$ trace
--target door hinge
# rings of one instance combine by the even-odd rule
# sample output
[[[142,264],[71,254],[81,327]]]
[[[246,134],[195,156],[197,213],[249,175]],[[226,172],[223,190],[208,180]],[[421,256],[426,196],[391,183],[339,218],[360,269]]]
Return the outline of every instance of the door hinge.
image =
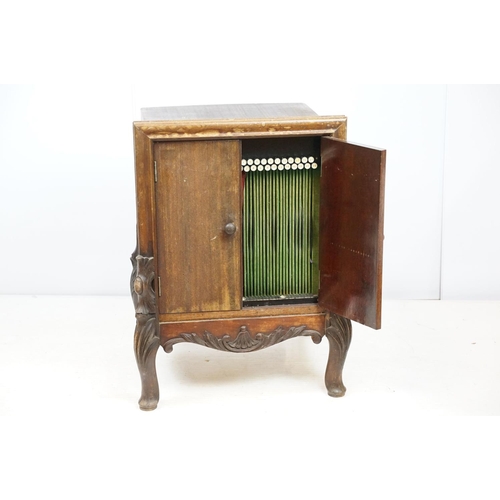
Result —
[[[162,294],[161,285],[161,277],[159,276],[157,277],[158,287],[158,295],[160,298]]]
[[[154,174],[155,184],[157,181],[157,164],[155,160],[154,162]]]

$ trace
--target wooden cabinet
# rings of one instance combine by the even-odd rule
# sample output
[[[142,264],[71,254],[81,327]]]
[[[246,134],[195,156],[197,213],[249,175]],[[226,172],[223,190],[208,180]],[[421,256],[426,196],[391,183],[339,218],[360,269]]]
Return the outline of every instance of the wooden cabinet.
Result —
[[[137,201],[137,247],[132,257],[131,291],[136,310],[135,352],[142,381],[141,409],[150,410],[157,407],[159,392],[155,368],[156,351],[160,345],[169,353],[177,342],[187,342],[230,352],[252,352],[298,336],[309,336],[317,343],[326,335],[331,346],[324,380],[330,396],[343,396],[342,369],[351,338],[351,320],[380,329],[385,151],[346,142],[346,118],[342,116],[317,116],[308,106],[297,104],[157,108],[143,109],[144,121],[134,123]]]

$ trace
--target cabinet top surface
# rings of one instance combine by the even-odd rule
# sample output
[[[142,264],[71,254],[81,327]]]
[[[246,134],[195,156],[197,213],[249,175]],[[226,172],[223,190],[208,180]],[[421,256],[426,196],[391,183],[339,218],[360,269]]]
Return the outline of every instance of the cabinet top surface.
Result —
[[[309,117],[318,115],[310,107],[302,103],[272,103],[268,104],[240,104],[185,106],[141,108],[141,117],[143,121],[195,120],[218,119],[249,119],[270,118],[293,117]]]

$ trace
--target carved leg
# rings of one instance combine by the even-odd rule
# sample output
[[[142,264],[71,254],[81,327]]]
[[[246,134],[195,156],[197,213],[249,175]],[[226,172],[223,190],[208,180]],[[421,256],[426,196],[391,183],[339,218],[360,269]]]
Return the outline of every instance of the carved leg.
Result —
[[[136,326],[134,340],[134,349],[142,383],[142,393],[139,403],[141,410],[155,410],[159,399],[159,390],[155,364],[157,351],[159,346],[159,338],[156,319],[156,298],[153,286],[154,282],[154,262],[153,257],[146,257],[139,255],[135,251],[131,258],[133,266],[131,278],[131,293],[136,313]]]
[[[134,340],[134,348],[142,384],[142,393],[139,401],[139,405],[142,410],[152,410],[156,409],[159,398],[159,389],[155,364],[157,351],[159,346],[159,340],[156,329],[156,320],[155,316],[138,314]]]
[[[342,371],[351,340],[352,332],[352,326],[350,320],[332,313],[327,320],[326,330],[325,334],[329,342],[329,355],[325,377],[325,383],[329,395],[333,397],[340,397],[344,395],[346,390],[342,380]]]

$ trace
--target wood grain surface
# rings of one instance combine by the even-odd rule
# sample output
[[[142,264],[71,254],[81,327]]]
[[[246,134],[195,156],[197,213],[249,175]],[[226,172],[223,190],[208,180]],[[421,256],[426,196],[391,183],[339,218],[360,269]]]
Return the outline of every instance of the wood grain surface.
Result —
[[[381,327],[383,218],[385,167],[385,151],[378,149],[348,143],[329,138],[322,138],[322,168],[320,206],[320,281],[319,304],[328,310],[347,318],[377,329]]]
[[[227,141],[165,142],[155,144],[155,157],[157,164],[156,203],[158,254],[158,275],[160,280],[159,313],[170,313],[235,310],[241,308],[242,294],[241,239],[240,141]],[[230,235],[226,233],[225,226],[230,223],[235,225],[236,232]]]

